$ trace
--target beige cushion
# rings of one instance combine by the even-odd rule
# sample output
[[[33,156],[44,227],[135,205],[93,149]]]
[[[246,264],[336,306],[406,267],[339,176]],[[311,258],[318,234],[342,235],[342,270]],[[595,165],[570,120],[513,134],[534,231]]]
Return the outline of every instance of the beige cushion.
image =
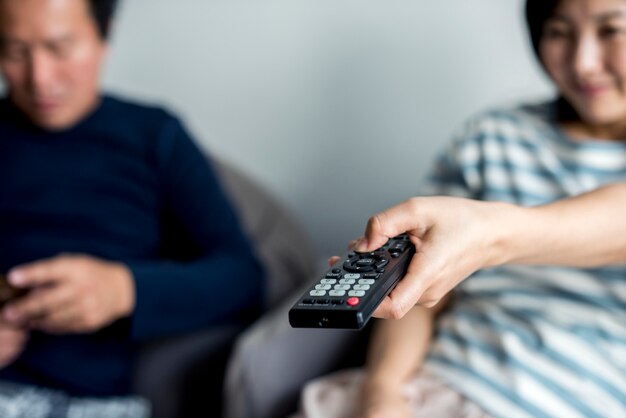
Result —
[[[288,309],[317,277],[314,254],[309,241],[285,207],[260,186],[236,169],[224,162],[216,161],[215,167],[240,216],[259,257],[265,266],[268,279],[267,305],[275,308],[239,337],[227,367],[225,387],[225,418],[271,418],[283,415],[292,408],[297,400],[300,388],[310,379],[334,369],[338,361],[353,345],[359,334],[352,331],[292,329],[288,322]]]
[[[266,306],[270,307],[275,305],[303,283],[309,280],[314,269],[316,259],[310,241],[284,206],[265,189],[231,165],[222,161],[213,160],[214,165],[219,176],[236,209],[259,258],[265,267],[267,280]]]

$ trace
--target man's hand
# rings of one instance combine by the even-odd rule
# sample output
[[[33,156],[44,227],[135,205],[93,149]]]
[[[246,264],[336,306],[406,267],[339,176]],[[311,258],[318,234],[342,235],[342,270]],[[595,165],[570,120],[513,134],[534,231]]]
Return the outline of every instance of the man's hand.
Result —
[[[31,289],[26,296],[7,305],[2,311],[2,320],[14,326],[25,326],[51,333],[80,333],[96,331],[133,312],[135,302],[134,285],[132,274],[124,264],[107,261],[84,255],[61,255],[56,257],[16,267],[9,272],[8,277],[10,284],[16,287]]]
[[[25,329],[16,327],[8,324],[4,321],[0,319],[0,370],[13,362],[22,352],[28,339],[28,333]]]

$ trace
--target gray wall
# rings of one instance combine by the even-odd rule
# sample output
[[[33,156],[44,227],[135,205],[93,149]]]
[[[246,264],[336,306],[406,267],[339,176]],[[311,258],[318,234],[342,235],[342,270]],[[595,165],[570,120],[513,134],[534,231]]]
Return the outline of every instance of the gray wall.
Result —
[[[385,1],[353,0],[122,0],[104,85],[118,93],[164,104],[181,115],[202,146],[246,171],[290,206],[312,237],[322,256],[342,252],[348,240],[361,233],[369,215],[413,195],[430,160],[464,118],[487,107],[518,100],[546,97],[552,91],[530,55],[522,22],[522,0],[389,0]]]

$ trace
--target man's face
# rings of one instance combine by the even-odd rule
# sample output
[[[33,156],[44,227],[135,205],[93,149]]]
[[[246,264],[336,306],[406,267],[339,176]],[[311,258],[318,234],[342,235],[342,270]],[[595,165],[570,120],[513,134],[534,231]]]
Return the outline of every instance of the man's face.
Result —
[[[107,49],[106,44],[97,31],[96,23],[90,13],[87,0],[0,0],[0,70],[7,84],[10,98],[36,125],[49,130],[61,130],[73,126],[95,107],[99,99],[99,74]]]

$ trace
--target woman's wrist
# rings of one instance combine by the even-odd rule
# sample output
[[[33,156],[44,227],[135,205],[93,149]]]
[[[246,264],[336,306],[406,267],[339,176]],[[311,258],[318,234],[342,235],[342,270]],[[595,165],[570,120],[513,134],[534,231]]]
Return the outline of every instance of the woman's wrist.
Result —
[[[482,253],[483,251],[483,258],[479,269],[493,267],[505,264],[512,262],[526,252],[525,246],[526,242],[524,229],[528,221],[529,215],[526,211],[526,208],[512,204],[503,202],[480,202],[483,205],[482,218],[483,231],[477,231],[483,241]]]

